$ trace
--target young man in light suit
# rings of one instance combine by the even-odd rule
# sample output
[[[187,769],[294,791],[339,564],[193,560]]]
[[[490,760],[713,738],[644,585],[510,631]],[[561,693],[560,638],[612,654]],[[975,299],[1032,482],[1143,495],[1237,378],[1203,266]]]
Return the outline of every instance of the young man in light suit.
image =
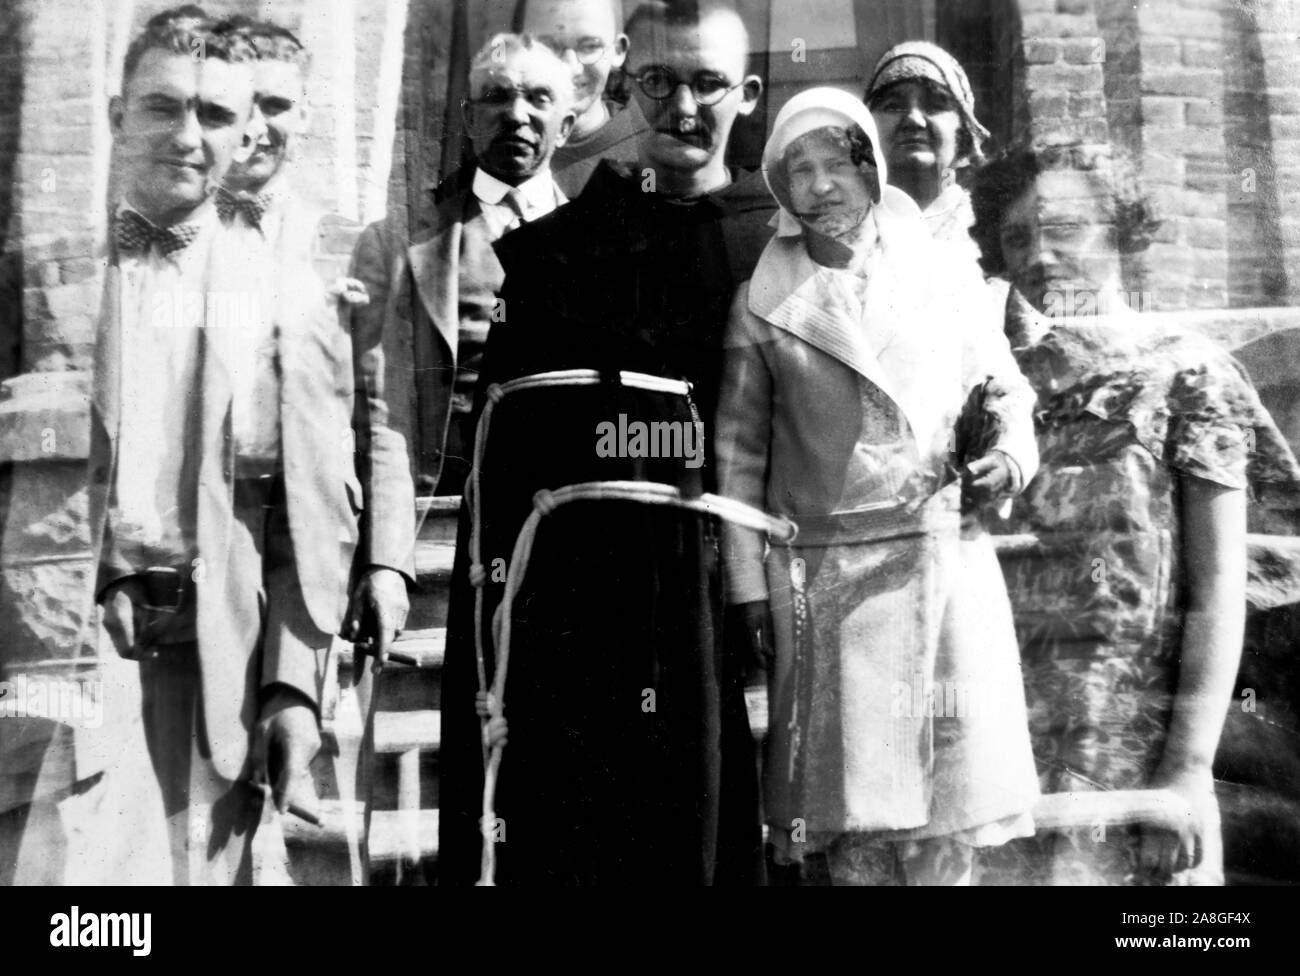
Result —
[[[312,56],[292,32],[275,24],[236,17],[218,24],[219,33],[243,36],[256,50],[254,108],[256,138],[246,159],[234,161],[216,195],[217,209],[226,227],[252,249],[268,246],[274,251],[310,261],[346,305],[367,303],[365,285],[355,279],[337,278],[339,258],[325,252],[320,243],[329,222],[347,222],[310,204],[295,190],[296,160],[309,120],[308,78]],[[350,639],[375,639],[380,656],[386,655],[410,611],[407,585],[414,582],[414,492],[405,440],[389,426],[382,379],[373,374],[382,357],[363,334],[353,346],[357,398],[354,413],[357,465],[366,496],[360,517],[360,550],[344,634]],[[362,622],[367,620],[374,632],[365,632]]]
[[[90,460],[91,534],[97,557],[96,599],[103,605],[103,632],[121,655],[139,662],[145,735],[163,799],[176,883],[248,883],[266,786],[280,811],[315,804],[308,765],[319,747],[318,708],[323,659],[344,614],[348,573],[357,539],[358,486],[352,471],[350,424],[353,385],[350,342],[324,289],[308,265],[290,254],[250,255],[221,224],[212,195],[242,145],[254,139],[252,49],[239,37],[222,36],[193,7],[156,16],[127,51],[121,95],[109,106],[123,194],[114,214],[97,349]]]

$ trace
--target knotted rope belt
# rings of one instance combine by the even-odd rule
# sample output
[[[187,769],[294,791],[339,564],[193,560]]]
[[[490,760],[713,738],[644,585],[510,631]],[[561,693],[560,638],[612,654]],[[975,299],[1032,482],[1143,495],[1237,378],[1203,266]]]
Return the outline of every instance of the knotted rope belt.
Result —
[[[483,612],[486,571],[482,559],[482,514],[480,505],[481,473],[492,420],[495,410],[506,396],[523,391],[564,387],[594,387],[608,381],[608,377],[593,369],[569,369],[529,375],[498,384],[491,384],[486,391],[487,399],[476,432],[472,470],[465,492],[471,515],[471,531],[469,543],[470,565],[470,581],[475,588],[474,625],[478,687],[481,691],[487,687],[483,635]],[[680,395],[690,405],[690,384],[685,381],[628,371],[618,373],[619,385],[640,390]],[[487,762],[487,752],[484,746],[483,761]]]
[[[691,499],[683,498],[679,490],[669,485],[634,481],[604,481],[577,484],[550,491],[538,491],[534,497],[534,508],[519,532],[508,568],[504,594],[499,612],[499,633],[497,637],[497,662],[489,704],[489,719],[502,716],[512,630],[512,606],[525,578],[535,536],[541,520],[561,505],[581,501],[621,501],[679,508],[725,519],[746,528],[767,532],[776,542],[789,543],[795,535],[796,527],[787,520],[774,518],[741,502],[710,494]],[[495,791],[504,745],[499,743],[491,748],[484,780],[482,826],[483,840],[480,885],[494,885],[495,867],[495,838],[489,828],[495,821]]]

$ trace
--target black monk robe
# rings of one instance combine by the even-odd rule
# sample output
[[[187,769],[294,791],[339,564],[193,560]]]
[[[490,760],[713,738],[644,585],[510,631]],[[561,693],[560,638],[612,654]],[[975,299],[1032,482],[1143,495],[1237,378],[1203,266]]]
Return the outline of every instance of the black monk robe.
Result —
[[[682,510],[618,501],[587,501],[561,507],[542,522],[515,609],[504,702],[509,731],[496,795],[498,884],[671,884],[752,883],[763,876],[755,753],[744,710],[742,665],[723,654],[717,525],[711,519]],[[576,201],[504,237],[496,248],[505,271],[503,319],[491,329],[478,395],[480,413],[490,384],[553,370],[593,369],[605,377],[598,386],[511,393],[495,406],[480,474],[481,564],[485,569],[483,635],[488,683],[495,672],[492,618],[504,591],[497,559],[508,561],[536,490],[595,480],[648,480],[673,484],[690,496],[715,489],[709,432],[716,404],[727,310],[736,287],[749,276],[768,237],[774,206],[759,174],[742,177],[718,192],[682,204],[643,189],[641,174],[603,162]],[[443,884],[473,883],[479,872],[483,761],[475,699],[474,588],[469,584],[468,515],[463,511],[454,574],[442,702],[440,874]],[[633,443],[637,423],[673,422],[681,445],[676,457],[633,456],[660,451]],[[690,395],[640,390],[616,380],[621,370],[689,381]],[[690,430],[696,417],[704,421],[703,464]]]

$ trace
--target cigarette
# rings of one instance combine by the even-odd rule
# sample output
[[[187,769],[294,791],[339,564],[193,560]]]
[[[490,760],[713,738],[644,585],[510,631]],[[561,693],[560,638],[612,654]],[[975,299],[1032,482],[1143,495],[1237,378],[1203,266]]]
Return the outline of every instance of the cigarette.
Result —
[[[388,661],[420,668],[420,662],[414,656],[395,651],[390,651],[387,657]],[[376,648],[371,641],[355,642],[354,646],[356,650],[364,655],[377,656]]]
[[[319,816],[313,812],[294,803],[288,804],[288,812],[293,815],[316,827],[323,827],[323,822]]]
[[[292,802],[288,804],[287,812],[316,827],[320,827],[324,825],[322,820],[315,812]],[[259,782],[250,781],[249,785],[265,795],[268,785]]]

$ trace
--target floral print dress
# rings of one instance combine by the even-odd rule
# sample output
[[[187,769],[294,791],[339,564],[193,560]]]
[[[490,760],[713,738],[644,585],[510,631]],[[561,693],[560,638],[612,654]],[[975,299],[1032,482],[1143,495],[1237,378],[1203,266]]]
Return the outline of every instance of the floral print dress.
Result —
[[[1004,532],[1032,534],[1038,541],[1002,558],[1020,644],[1031,735],[1043,792],[1145,789],[1160,763],[1173,710],[1186,594],[1180,522],[1180,478],[1193,477],[1229,488],[1252,490],[1257,502],[1294,507],[1300,468],[1239,364],[1207,340],[1130,317],[1104,324],[1055,327],[1036,343],[1015,351],[1022,370],[1040,395],[1035,421],[1042,463],[1039,474],[1018,500]],[[1019,841],[988,854],[979,873],[982,883],[1059,884],[1133,884],[1130,863],[1136,831],[1097,832],[1091,828]],[[1200,868],[1175,880],[1180,883],[1221,883],[1221,858],[1208,853]]]

